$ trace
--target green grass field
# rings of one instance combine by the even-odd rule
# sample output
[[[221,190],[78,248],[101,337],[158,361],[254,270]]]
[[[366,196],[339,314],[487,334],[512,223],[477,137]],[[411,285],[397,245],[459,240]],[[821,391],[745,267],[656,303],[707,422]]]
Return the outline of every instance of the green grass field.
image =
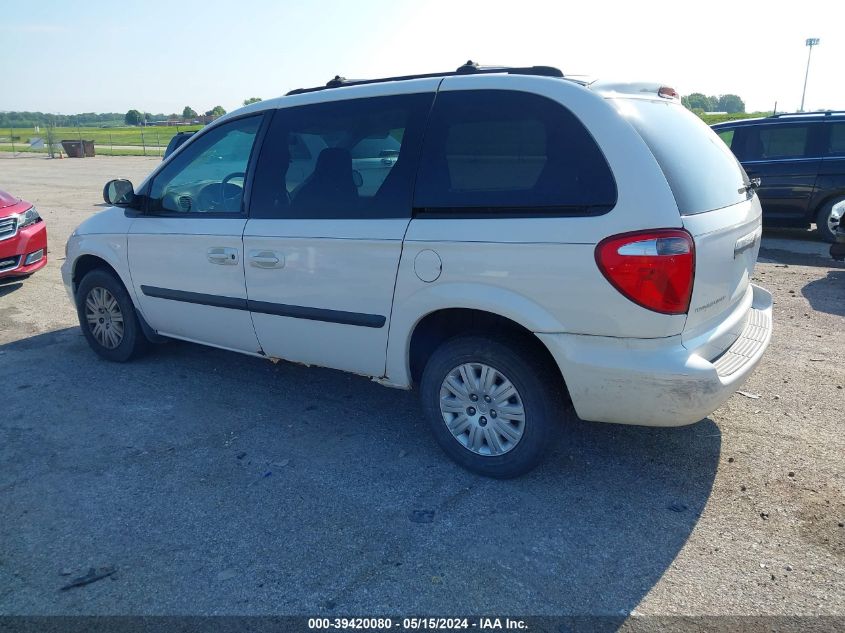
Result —
[[[137,146],[142,149],[145,144],[148,148],[166,147],[171,138],[179,131],[194,131],[200,129],[200,124],[191,126],[163,126],[103,128],[95,127],[54,127],[54,137],[58,143],[63,140],[79,140],[80,136],[84,140],[94,140],[97,153],[112,146]],[[34,128],[0,128],[0,143],[11,143],[13,136],[16,144],[28,144],[29,139],[35,137],[46,139],[47,130],[46,126],[41,126],[40,131],[35,133]]]

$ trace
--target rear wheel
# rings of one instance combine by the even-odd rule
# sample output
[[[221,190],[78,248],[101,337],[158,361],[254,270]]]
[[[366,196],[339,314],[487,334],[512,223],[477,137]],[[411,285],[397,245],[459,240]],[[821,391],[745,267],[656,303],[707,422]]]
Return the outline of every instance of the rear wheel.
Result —
[[[830,201],[821,208],[816,219],[816,223],[819,235],[826,242],[833,243],[835,240],[836,229],[843,217],[845,217],[845,198],[841,197]]]
[[[503,343],[485,338],[468,336],[450,339],[442,344],[431,356],[423,372],[420,389],[423,406],[435,438],[444,450],[461,466],[479,474],[499,478],[517,477],[531,470],[541,461],[553,432],[560,402],[559,393],[546,367],[513,343]]]
[[[76,296],[77,312],[81,328],[91,348],[102,357],[108,360],[119,362],[125,362],[143,352],[149,345],[142,331],[132,301],[121,282],[111,273],[102,269],[96,269],[85,275],[79,285]]]

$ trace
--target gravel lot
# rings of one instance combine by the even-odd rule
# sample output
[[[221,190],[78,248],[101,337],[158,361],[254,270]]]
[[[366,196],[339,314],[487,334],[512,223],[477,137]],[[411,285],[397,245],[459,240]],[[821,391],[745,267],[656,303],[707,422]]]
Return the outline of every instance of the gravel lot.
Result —
[[[768,355],[743,390],[759,399],[738,394],[706,420],[680,429],[631,428],[574,421],[543,467],[521,479],[502,482],[476,477],[451,464],[430,438],[414,394],[391,390],[343,373],[270,362],[184,343],[165,344],[135,363],[120,366],[99,360],[87,347],[59,278],[66,237],[77,224],[99,210],[103,182],[122,175],[138,183],[158,162],[152,158],[45,159],[0,157],[0,187],[36,203],[49,228],[49,266],[26,281],[0,281],[0,614],[444,614],[625,614],[845,615],[845,344],[845,270],[805,231],[767,231],[755,279],[774,293],[776,331]],[[64,592],[60,588],[89,569],[109,566],[118,571],[102,581]]]

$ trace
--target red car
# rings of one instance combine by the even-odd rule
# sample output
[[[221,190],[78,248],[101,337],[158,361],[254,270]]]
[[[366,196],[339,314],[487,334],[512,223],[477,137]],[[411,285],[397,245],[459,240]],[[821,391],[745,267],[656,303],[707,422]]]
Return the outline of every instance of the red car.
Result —
[[[47,264],[47,233],[45,224],[33,205],[0,190],[0,278],[26,276],[33,273]]]

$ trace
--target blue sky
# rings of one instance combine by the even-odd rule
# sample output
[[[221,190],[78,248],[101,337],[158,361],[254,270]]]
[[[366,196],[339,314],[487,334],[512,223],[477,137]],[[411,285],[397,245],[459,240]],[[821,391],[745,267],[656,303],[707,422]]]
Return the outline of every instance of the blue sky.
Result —
[[[683,92],[738,93],[751,109],[794,109],[799,106],[807,57],[805,37],[821,37],[821,44],[814,50],[805,108],[845,108],[845,84],[841,78],[845,64],[844,1],[810,0],[783,8],[775,2],[712,0],[705,4],[680,1],[586,2],[419,0],[322,0],[302,3],[277,0],[138,2],[10,0],[2,10],[6,46],[0,58],[0,110],[35,110],[64,113],[138,110],[179,113],[186,104],[201,112],[219,104],[231,111],[249,96],[274,97],[296,87],[322,84],[337,73],[350,77],[370,77],[453,69],[468,58],[487,64],[554,65],[569,73],[620,81],[659,80]]]

